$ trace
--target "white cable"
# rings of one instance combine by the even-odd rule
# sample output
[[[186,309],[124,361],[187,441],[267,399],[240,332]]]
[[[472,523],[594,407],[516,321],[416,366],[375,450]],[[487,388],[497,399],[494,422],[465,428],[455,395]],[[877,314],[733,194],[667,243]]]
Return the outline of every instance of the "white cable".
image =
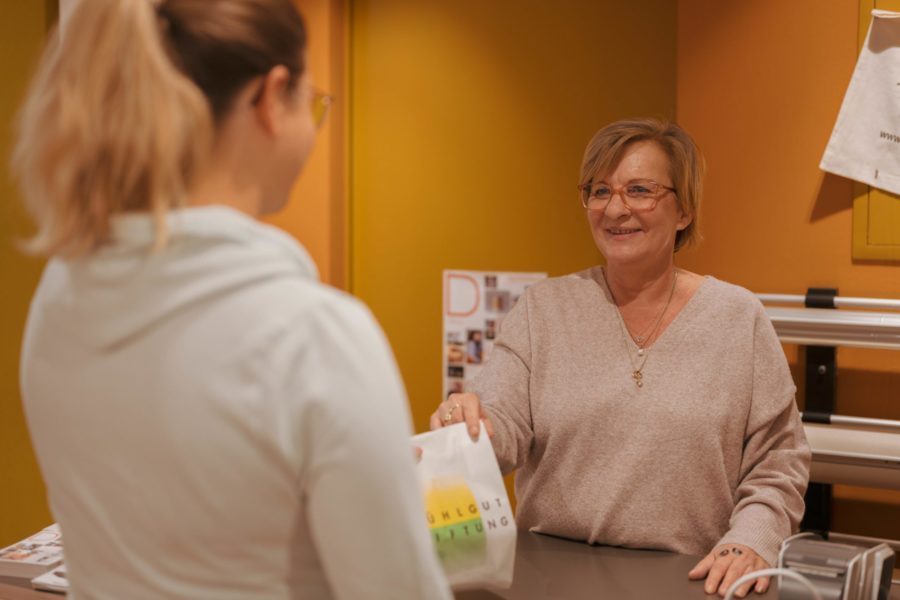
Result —
[[[811,593],[813,600],[823,600],[821,595],[808,578],[793,569],[785,568],[766,568],[746,574],[735,581],[728,589],[723,600],[732,600],[734,593],[740,585],[758,577],[776,575],[787,576],[800,582]]]

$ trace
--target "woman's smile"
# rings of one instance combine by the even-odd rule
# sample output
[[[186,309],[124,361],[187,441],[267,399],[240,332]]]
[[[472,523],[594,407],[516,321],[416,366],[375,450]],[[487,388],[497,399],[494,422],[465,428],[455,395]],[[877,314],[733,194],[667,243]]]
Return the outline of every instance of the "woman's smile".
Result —
[[[612,239],[621,241],[635,239],[640,234],[644,231],[640,228],[614,227],[609,227],[604,230]]]

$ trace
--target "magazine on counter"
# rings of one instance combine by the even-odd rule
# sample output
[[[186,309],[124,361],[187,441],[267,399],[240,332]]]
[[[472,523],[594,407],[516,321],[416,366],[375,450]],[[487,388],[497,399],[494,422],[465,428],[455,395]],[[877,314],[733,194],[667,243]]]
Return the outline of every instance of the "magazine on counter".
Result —
[[[63,548],[61,531],[57,524],[53,524],[33,535],[21,541],[0,550],[0,576],[31,579],[44,573],[63,562]]]
[[[69,588],[66,567],[64,563],[32,579],[32,585],[34,589],[55,592],[66,593]]]

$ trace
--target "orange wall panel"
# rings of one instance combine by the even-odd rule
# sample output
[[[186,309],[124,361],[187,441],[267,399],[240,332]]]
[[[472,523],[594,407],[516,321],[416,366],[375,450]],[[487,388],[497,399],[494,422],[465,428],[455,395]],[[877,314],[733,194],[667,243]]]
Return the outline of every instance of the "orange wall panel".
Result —
[[[900,270],[895,266],[854,262],[850,255],[852,181],[820,172],[818,166],[856,61],[858,0],[720,2],[682,0],[679,4],[677,112],[679,121],[693,134],[706,155],[709,169],[702,219],[703,245],[684,253],[681,264],[721,274],[758,292],[802,293],[808,286],[838,286],[844,296],[900,297]]]

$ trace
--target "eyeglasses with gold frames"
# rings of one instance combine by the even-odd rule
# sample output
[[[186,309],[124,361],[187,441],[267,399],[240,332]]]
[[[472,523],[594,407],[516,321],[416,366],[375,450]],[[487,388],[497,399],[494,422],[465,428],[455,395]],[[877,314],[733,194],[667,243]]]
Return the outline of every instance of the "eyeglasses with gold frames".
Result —
[[[310,109],[313,122],[316,129],[318,129],[322,126],[330,108],[334,101],[334,97],[316,88],[311,88],[311,96]],[[255,106],[258,104],[264,92],[265,81],[264,79],[252,98],[251,103]]]
[[[334,103],[334,98],[330,95],[318,89],[313,88],[312,93],[311,108],[312,116],[314,124],[317,129],[321,127],[328,113],[330,106]]]
[[[589,182],[578,186],[583,207],[590,210],[604,211],[614,195],[618,194],[626,208],[632,212],[648,212],[653,210],[664,195],[668,192],[675,192],[675,188],[663,185],[652,180],[639,179],[631,181],[621,186],[614,186],[605,182]]]

